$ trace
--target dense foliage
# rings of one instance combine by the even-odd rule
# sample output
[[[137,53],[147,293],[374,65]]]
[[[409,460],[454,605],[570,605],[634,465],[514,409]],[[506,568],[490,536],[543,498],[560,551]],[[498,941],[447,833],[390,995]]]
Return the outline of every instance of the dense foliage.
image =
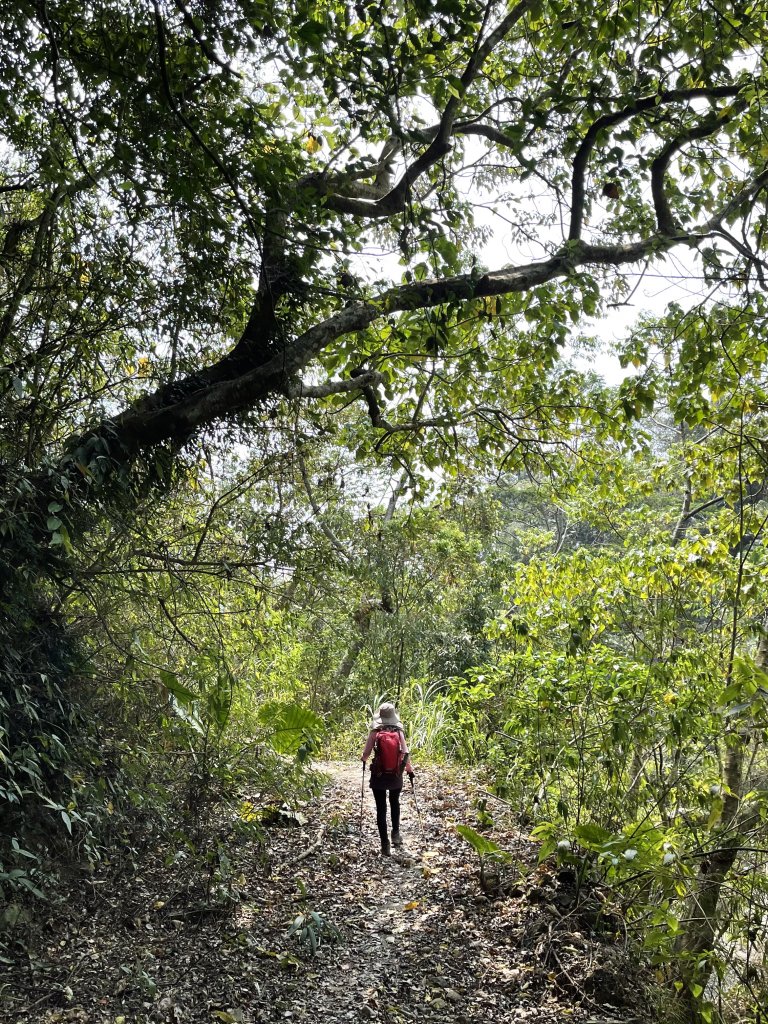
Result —
[[[213,872],[226,861],[222,835],[202,837],[213,808],[228,807],[243,829],[260,829],[256,803],[279,804],[304,790],[304,764],[321,749],[334,755],[354,749],[362,711],[385,694],[399,701],[421,755],[481,764],[550,852],[617,885],[631,929],[686,995],[688,1011],[711,1016],[712,970],[745,950],[748,968],[764,938],[765,697],[768,690],[763,549],[766,458],[765,190],[765,14],[748,0],[655,5],[629,0],[577,10],[559,0],[405,0],[401,2],[141,0],[1,2],[4,43],[0,67],[0,888],[8,899],[46,892],[65,861],[88,866],[144,829],[174,830]],[[644,274],[687,277],[689,294],[639,323],[616,351],[628,373],[616,389],[578,366],[597,357],[596,324],[614,306],[635,302]],[[752,1011],[764,982],[745,969],[730,986]]]

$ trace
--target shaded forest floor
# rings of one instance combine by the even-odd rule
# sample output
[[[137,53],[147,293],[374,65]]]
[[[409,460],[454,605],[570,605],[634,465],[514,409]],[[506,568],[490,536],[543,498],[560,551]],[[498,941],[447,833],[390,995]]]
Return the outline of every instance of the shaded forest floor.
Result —
[[[185,851],[149,845],[137,863],[104,868],[98,876],[74,884],[68,901],[17,927],[15,947],[19,958],[0,983],[2,1020],[20,1024],[84,1021],[95,1024],[338,1021],[454,1021],[458,1024],[571,1021],[580,1024],[627,1024],[654,1019],[646,997],[653,984],[633,963],[621,918],[598,888],[577,892],[573,872],[536,864],[536,847],[494,808],[493,840],[514,854],[513,863],[481,891],[475,855],[455,832],[454,824],[478,825],[472,785],[432,770],[418,773],[419,821],[411,793],[403,791],[403,856],[386,859],[379,856],[372,797],[366,787],[362,841],[360,834],[360,773],[357,765],[324,765],[331,778],[321,795],[301,812],[306,821],[270,828],[267,848],[231,831],[214,859],[216,873],[193,864]],[[316,952],[289,931],[290,923],[303,914],[321,943]]]

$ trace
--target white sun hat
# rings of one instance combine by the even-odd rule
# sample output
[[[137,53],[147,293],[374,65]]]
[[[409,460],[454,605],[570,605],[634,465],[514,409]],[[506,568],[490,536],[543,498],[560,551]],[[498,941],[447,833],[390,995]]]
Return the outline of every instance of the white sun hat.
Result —
[[[378,712],[374,715],[371,725],[371,730],[382,729],[403,729],[402,723],[399,717],[394,704],[387,702],[380,706]]]

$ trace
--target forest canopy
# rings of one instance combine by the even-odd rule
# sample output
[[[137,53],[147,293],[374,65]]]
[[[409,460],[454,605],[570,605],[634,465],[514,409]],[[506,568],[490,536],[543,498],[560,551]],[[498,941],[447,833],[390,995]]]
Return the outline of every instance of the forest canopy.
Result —
[[[160,448],[173,453],[215,422],[239,423],[289,405],[317,416],[353,401],[371,420],[365,444],[395,463],[415,448],[436,463],[460,438],[500,454],[529,446],[563,421],[592,415],[578,385],[562,373],[543,383],[574,326],[627,295],[631,273],[685,249],[709,286],[735,285],[759,309],[766,145],[762,117],[762,20],[745,5],[651,7],[635,2],[573,13],[567,5],[524,2],[510,6],[447,2],[397,4],[110,4],[8,5],[2,73],[4,243],[3,392],[24,435],[25,464],[32,469],[53,453],[59,477],[47,485],[66,509],[122,471],[136,475]],[[490,229],[518,260],[488,268],[478,257]],[[626,384],[625,407],[639,411],[651,401],[648,382]],[[477,217],[478,207],[495,211],[496,221]],[[35,400],[43,382],[52,401]]]
[[[1,1],[4,46],[0,55],[0,806],[2,891],[40,893],[73,841],[94,864],[137,809],[161,802],[162,775],[189,821],[236,793],[249,764],[269,801],[306,787],[303,764],[322,748],[323,718],[335,713],[343,730],[381,695],[403,697],[425,752],[485,766],[497,790],[533,821],[545,856],[576,843],[620,882],[619,833],[651,876],[643,907],[667,901],[651,931],[697,1000],[711,975],[722,886],[743,859],[765,817],[765,620],[766,372],[765,245],[768,143],[765,13],[750,1],[606,0],[578,8],[564,2],[187,0]],[[599,331],[616,309],[641,309],[649,276],[671,286],[612,349],[627,375],[611,388],[595,372]],[[755,897],[733,885],[731,919]],[[168,768],[167,750],[181,747],[194,757]],[[709,876],[700,878],[689,863],[706,851]]]

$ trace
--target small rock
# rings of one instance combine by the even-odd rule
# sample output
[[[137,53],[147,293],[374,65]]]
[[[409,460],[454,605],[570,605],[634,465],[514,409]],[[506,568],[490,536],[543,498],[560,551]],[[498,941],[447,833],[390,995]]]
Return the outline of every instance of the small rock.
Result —
[[[446,998],[452,1002],[457,1002],[461,1001],[462,997],[455,989],[449,988],[445,988],[443,993]]]

